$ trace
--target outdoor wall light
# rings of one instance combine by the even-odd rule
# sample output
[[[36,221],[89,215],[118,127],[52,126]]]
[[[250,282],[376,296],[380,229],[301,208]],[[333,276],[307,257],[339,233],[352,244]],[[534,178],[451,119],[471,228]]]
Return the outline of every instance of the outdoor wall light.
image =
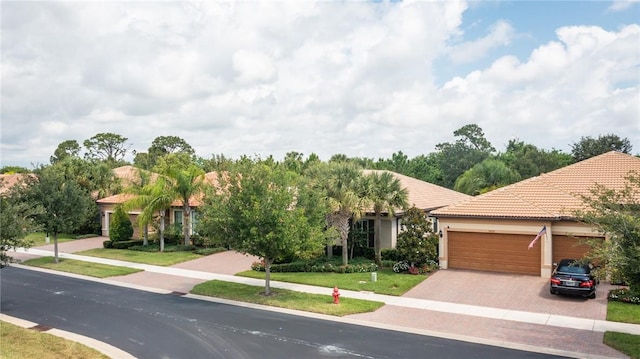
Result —
[[[443,236],[443,233],[441,229],[439,232],[440,233],[438,233],[440,238],[444,237]]]

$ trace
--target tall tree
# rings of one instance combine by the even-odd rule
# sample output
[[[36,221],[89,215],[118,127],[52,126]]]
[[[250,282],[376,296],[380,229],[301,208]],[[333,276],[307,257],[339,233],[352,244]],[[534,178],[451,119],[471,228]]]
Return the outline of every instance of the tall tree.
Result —
[[[508,144],[505,152],[495,157],[504,162],[508,167],[516,171],[520,174],[521,179],[525,179],[537,176],[542,173],[546,173],[568,165],[573,162],[572,156],[555,149],[550,151],[542,150],[531,144],[527,144],[522,141],[511,139]]]
[[[622,139],[618,136],[614,134],[609,134],[605,135],[601,135],[595,139],[591,137],[581,137],[580,141],[571,145],[572,149],[572,154],[574,161],[578,162],[613,150],[629,154],[632,150],[632,146],[630,142],[627,138]]]
[[[442,183],[439,184],[451,189],[454,186],[456,179],[466,171],[490,156],[495,150],[488,141],[484,138],[484,134],[481,128],[473,123],[462,127],[453,133],[457,138],[456,143],[441,143],[436,145],[437,153],[436,159],[442,175]]]
[[[471,195],[476,195],[488,192],[495,189],[514,183],[520,180],[520,175],[501,161],[496,159],[488,158],[478,164],[474,165],[471,169],[464,172],[455,182],[454,190]]]
[[[348,238],[350,226],[349,223],[350,219],[358,219],[362,214],[363,209],[366,204],[366,196],[361,169],[352,163],[339,161],[326,164],[322,164],[310,171],[309,176],[314,179],[314,187],[323,193],[329,211],[326,217],[327,226],[336,230],[340,237],[342,249],[342,259],[343,265],[348,265]],[[332,252],[331,246],[327,247],[328,255]]]
[[[134,197],[147,195],[149,193],[145,191],[146,186],[152,185],[152,177],[150,172],[143,169],[138,169],[134,178],[130,180],[130,184],[124,191],[133,195]],[[136,220],[136,223],[143,232],[143,246],[148,246],[148,228],[153,219],[153,215],[143,218],[139,215]],[[140,209],[149,204],[143,201],[138,202],[129,200],[123,206],[124,211],[130,211],[136,209]],[[153,208],[150,212],[154,212],[158,209]]]
[[[67,140],[60,143],[54,152],[53,156],[50,157],[50,163],[54,164],[55,163],[65,159],[69,157],[79,157],[79,155],[81,148],[76,140]]]
[[[81,226],[86,220],[85,213],[96,213],[96,204],[88,192],[84,189],[73,179],[66,179],[64,175],[53,166],[39,168],[36,172],[36,176],[26,178],[26,185],[22,191],[23,200],[34,208],[41,207],[41,211],[34,217],[34,221],[42,226],[47,233],[53,234],[55,261],[58,264],[58,233],[73,232]]]
[[[586,256],[593,262],[599,263],[606,272],[619,274],[629,285],[630,289],[636,296],[640,296],[640,173],[632,172],[627,178],[627,182],[623,189],[617,190],[601,185],[596,185],[592,190],[591,194],[583,197],[588,209],[577,212],[576,217],[582,221],[595,227],[598,231],[608,237],[605,241],[599,240],[588,243],[593,247]]]
[[[306,254],[316,254],[321,251],[323,243],[323,212],[319,210],[321,202],[315,193],[302,182],[304,178],[280,165],[274,165],[261,160],[256,163],[242,166],[239,172],[233,172],[225,177],[220,177],[221,187],[216,191],[212,191],[207,197],[201,225],[204,232],[218,236],[223,236],[232,241],[233,248],[241,252],[257,256],[264,260],[265,270],[265,295],[270,295],[270,268],[275,259],[291,255],[302,257]]]
[[[371,203],[375,214],[374,227],[374,241],[375,259],[377,264],[381,266],[381,233],[382,213],[387,212],[389,216],[393,216],[396,209],[400,209],[404,210],[408,205],[408,193],[407,189],[402,187],[399,179],[395,177],[389,172],[384,171],[382,172],[372,172],[365,176],[365,185],[367,201]]]
[[[140,184],[129,188],[128,190],[133,196],[123,204],[123,208],[128,211],[135,209],[141,209],[141,213],[137,216],[137,225],[147,227],[149,223],[153,222],[157,215],[159,219],[159,239],[160,251],[164,252],[164,236],[166,212],[171,206],[175,198],[172,192],[173,186],[173,182],[164,176],[160,176],[153,182],[144,174],[142,174]]]
[[[182,226],[184,238],[184,246],[190,245],[191,224],[191,205],[190,201],[194,196],[203,194],[204,171],[195,165],[191,165],[185,169],[178,169],[170,168],[164,173],[172,185],[170,192],[174,199],[179,199],[182,203],[182,207],[183,221]]]
[[[114,165],[123,160],[128,149],[125,145],[125,143],[128,139],[120,135],[113,133],[98,133],[89,139],[85,140],[83,144],[87,151],[85,157],[92,160],[98,160],[107,162]]]
[[[149,169],[156,165],[159,159],[170,154],[184,154],[191,160],[195,152],[192,146],[188,144],[185,140],[177,136],[158,136],[153,141],[147,153],[149,164]]]
[[[43,209],[39,206],[33,207],[27,203],[14,198],[13,194],[6,196],[2,195],[0,198],[0,267],[12,262],[14,258],[6,253],[10,250],[15,250],[20,247],[27,248],[31,247],[31,242],[24,239],[26,233],[36,230],[37,226],[34,222],[33,218]]]

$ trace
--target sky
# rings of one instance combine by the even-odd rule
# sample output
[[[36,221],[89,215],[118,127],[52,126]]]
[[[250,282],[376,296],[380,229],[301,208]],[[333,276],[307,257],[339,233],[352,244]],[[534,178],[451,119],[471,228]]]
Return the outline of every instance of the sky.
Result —
[[[283,158],[287,152],[314,153],[326,161],[334,154],[379,159],[400,151],[411,157],[435,152],[437,143],[455,142],[454,131],[468,124],[477,124],[497,151],[503,151],[513,138],[546,150],[558,149],[567,153],[581,138],[612,134],[631,140],[633,154],[640,153],[640,1],[286,1],[109,1],[60,2],[0,1],[1,94],[0,166],[32,166],[47,163],[57,146],[66,139],[82,142],[99,133],[110,132],[125,136],[131,162],[132,151],[145,152],[157,136],[178,136],[191,145],[199,156],[209,158],[214,154],[237,159],[242,155]]]

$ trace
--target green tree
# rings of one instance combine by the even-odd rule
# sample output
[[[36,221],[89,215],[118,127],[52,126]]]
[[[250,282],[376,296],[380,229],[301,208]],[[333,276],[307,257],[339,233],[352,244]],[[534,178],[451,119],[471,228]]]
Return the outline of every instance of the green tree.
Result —
[[[76,140],[66,140],[59,144],[54,152],[53,156],[50,157],[50,163],[53,164],[62,160],[69,157],[79,157],[80,152],[81,148]]]
[[[0,170],[0,174],[7,174],[26,173],[30,173],[31,171],[26,168],[18,166],[3,166]]]
[[[469,170],[465,171],[455,182],[454,190],[471,195],[476,195],[488,192],[495,189],[514,183],[520,180],[520,176],[517,172],[506,166],[502,161],[489,158],[474,166]]]
[[[326,218],[327,227],[332,228],[339,234],[340,244],[342,247],[342,261],[345,266],[348,264],[348,239],[350,226],[349,223],[350,219],[357,220],[362,214],[363,209],[366,204],[366,196],[361,169],[353,163],[338,161],[327,164],[323,163],[316,167],[310,170],[309,177],[314,179],[313,186],[323,194],[328,210]],[[331,245],[327,248],[328,256],[332,253]]]
[[[184,246],[190,245],[191,223],[191,202],[192,197],[202,194],[204,189],[204,171],[199,167],[195,165],[190,165],[187,169],[180,169],[170,168],[164,173],[166,177],[171,183],[170,193],[174,199],[179,199],[182,203],[182,207],[183,221],[182,226],[184,238]]]
[[[382,172],[372,172],[365,176],[365,188],[367,201],[372,204],[375,215],[374,226],[374,241],[375,259],[377,264],[381,266],[381,234],[382,212],[387,212],[389,216],[393,216],[396,209],[400,209],[404,210],[408,205],[408,193],[407,189],[402,187],[399,179],[395,177],[390,172],[384,171]]]
[[[113,214],[110,219],[109,233],[109,237],[112,242],[127,241],[132,238],[134,232],[133,227],[128,215],[124,210],[122,206],[116,206],[115,210]]]
[[[407,210],[402,220],[402,230],[398,235],[398,240],[396,245],[396,249],[401,257],[414,265],[426,264],[434,262],[438,256],[438,239],[437,235],[433,233],[431,222],[426,217],[425,213],[414,206]]]
[[[54,165],[47,167],[41,167],[35,172],[36,176],[26,178],[26,186],[21,188],[22,200],[27,203],[33,208],[42,208],[34,217],[35,223],[39,224],[48,233],[53,234],[55,260],[58,264],[58,233],[72,233],[85,223],[87,213],[96,213],[96,204],[88,192],[79,185],[75,179],[67,179]]]
[[[164,176],[159,176],[154,182],[142,180],[140,184],[135,190],[129,190],[134,195],[122,205],[125,210],[137,209],[141,209],[141,213],[137,216],[137,225],[147,227],[157,216],[159,219],[159,237],[160,251],[164,252],[164,239],[166,211],[170,208],[175,198],[172,192],[173,182]]]
[[[457,138],[456,143],[441,143],[436,146],[436,160],[440,169],[442,177],[442,183],[437,183],[448,188],[453,188],[456,179],[466,171],[490,156],[495,150],[488,141],[484,138],[484,134],[481,128],[473,123],[462,127],[453,133]]]
[[[295,173],[287,170],[282,165],[274,165],[261,160],[254,164],[245,165],[238,171],[221,178],[221,187],[216,191],[211,191],[208,196],[202,213],[201,230],[209,235],[225,237],[232,242],[233,248],[241,252],[257,256],[264,260],[265,270],[265,294],[270,295],[270,267],[275,259],[293,255],[301,257],[320,253],[323,243],[323,212],[319,206],[321,202],[317,195],[303,182],[303,178]]]
[[[150,172],[143,169],[138,169],[136,173],[136,177],[131,180],[129,185],[125,190],[125,192],[131,194],[135,197],[145,195],[145,187],[152,184],[152,177]],[[153,220],[153,216],[148,217],[143,219],[141,215],[136,218],[136,222],[143,234],[143,245],[147,247],[149,235],[148,230],[149,225]],[[133,199],[123,203],[123,210],[128,211],[139,209],[149,203],[138,203]],[[152,212],[157,211],[154,208]]]
[[[10,250],[15,250],[20,247],[27,248],[31,247],[31,242],[24,239],[24,235],[28,232],[36,230],[37,226],[34,222],[33,217],[42,209],[39,207],[32,207],[27,203],[19,201],[13,200],[11,195],[7,196],[0,196],[0,266],[3,266],[13,261],[13,257],[6,253]]]
[[[504,153],[498,155],[497,158],[505,163],[509,168],[514,170],[520,174],[521,179],[525,179],[537,176],[543,173],[547,173],[566,166],[573,162],[571,155],[562,152],[554,149],[550,151],[542,150],[531,144],[527,144],[521,141],[511,139],[509,142]]]
[[[186,155],[189,159],[195,154],[195,150],[183,139],[177,136],[158,136],[153,141],[147,152],[149,169],[154,167],[157,163],[159,159],[167,155],[180,153]]]
[[[120,163],[124,158],[128,149],[125,145],[125,143],[128,139],[120,135],[113,133],[98,133],[89,139],[85,140],[83,144],[87,151],[85,154],[86,159],[104,161],[113,165]]]
[[[614,134],[608,134],[606,135],[601,135],[595,139],[591,137],[581,137],[580,141],[571,145],[572,149],[572,155],[575,162],[577,162],[605,153],[613,150],[629,154],[632,150],[632,146],[630,142],[627,138],[622,139],[618,136]]]
[[[607,236],[607,240],[589,241],[592,248],[585,258],[601,265],[606,272],[618,274],[628,283],[631,291],[640,296],[640,173],[631,172],[623,189],[617,190],[609,188],[603,185],[596,185],[589,196],[582,197],[588,209],[577,212],[576,217],[585,223],[595,227],[597,231]]]

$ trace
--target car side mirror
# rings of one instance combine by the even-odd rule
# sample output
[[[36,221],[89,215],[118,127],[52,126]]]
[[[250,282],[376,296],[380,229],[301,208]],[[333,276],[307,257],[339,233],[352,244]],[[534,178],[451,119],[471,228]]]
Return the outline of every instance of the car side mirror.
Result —
[[[557,267],[558,264],[554,262],[552,265],[555,267]]]

